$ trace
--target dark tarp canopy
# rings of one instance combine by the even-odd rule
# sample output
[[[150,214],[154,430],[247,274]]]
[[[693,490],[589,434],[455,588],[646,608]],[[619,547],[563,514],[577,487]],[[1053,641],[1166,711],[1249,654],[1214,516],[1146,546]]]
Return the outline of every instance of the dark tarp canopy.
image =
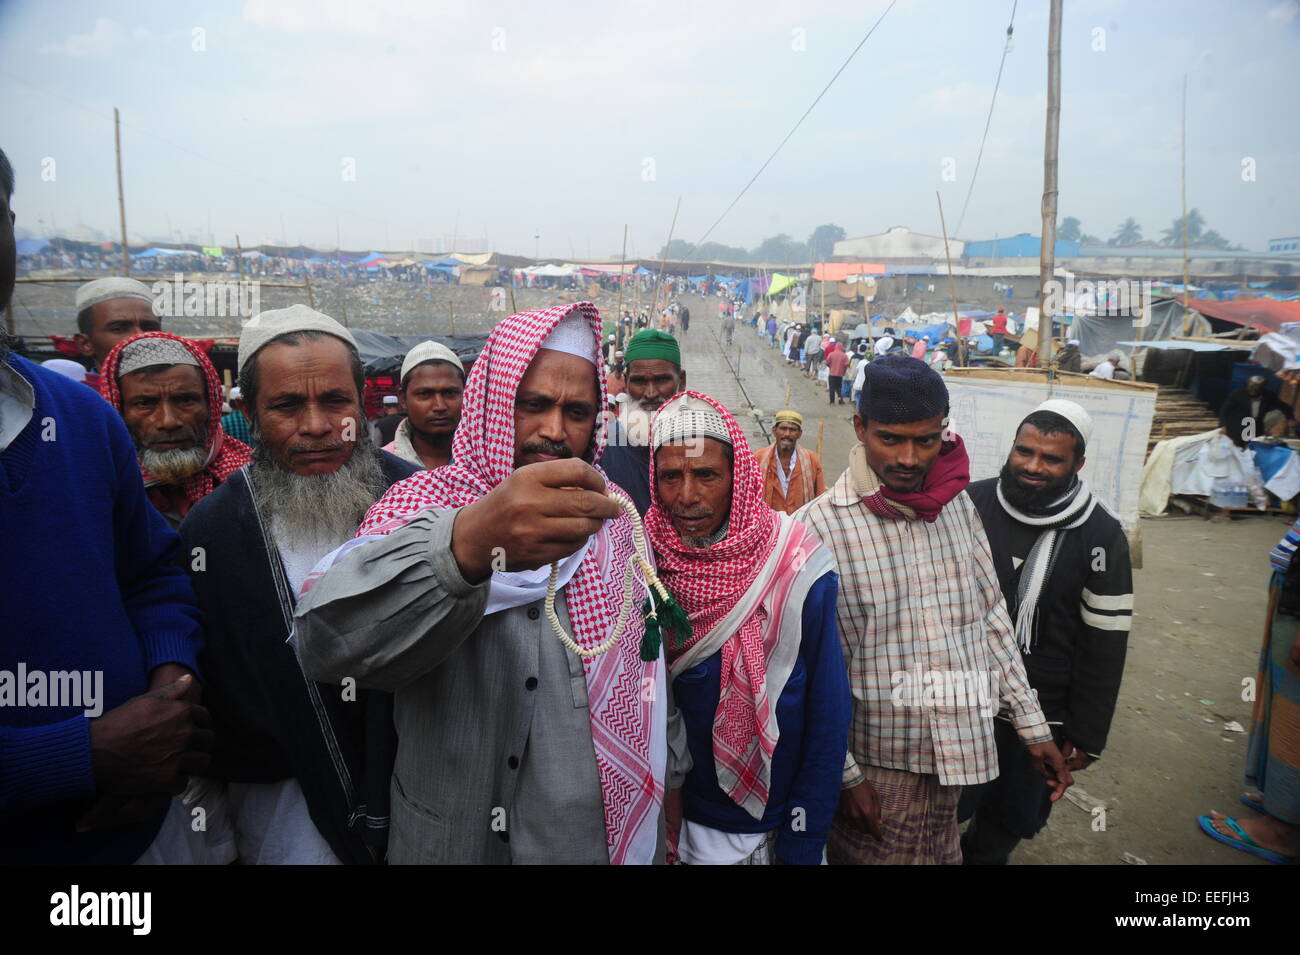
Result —
[[[389,375],[396,377],[400,372],[402,362],[407,352],[422,341],[433,340],[445,345],[457,354],[468,369],[484,347],[486,335],[460,335],[392,336],[372,331],[354,328],[350,330],[357,342],[361,359],[366,376]]]

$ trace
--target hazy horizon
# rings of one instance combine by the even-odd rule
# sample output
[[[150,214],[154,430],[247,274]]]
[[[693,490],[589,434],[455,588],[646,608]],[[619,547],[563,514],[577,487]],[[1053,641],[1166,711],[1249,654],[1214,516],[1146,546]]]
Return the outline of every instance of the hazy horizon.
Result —
[[[8,0],[0,4],[0,72],[10,92],[0,107],[4,148],[15,167],[19,236],[119,237],[112,115],[120,107],[129,241],[280,244],[356,250],[421,251],[486,250],[579,260],[618,257],[626,222],[629,257],[652,257],[666,241],[675,203],[682,201],[674,238],[696,243],[795,123],[889,3],[871,0],[849,14],[824,0],[795,4],[577,3],[555,10],[490,3],[419,2],[70,3],[54,5]],[[1021,2],[977,182],[964,223],[957,227],[985,124],[1012,3],[901,0],[710,240],[747,249],[782,231],[802,243],[818,224],[837,223],[851,238],[895,227],[939,235],[935,190],[941,192],[949,234],[968,241],[1040,231],[1046,72],[1047,3]],[[1300,235],[1300,136],[1291,102],[1300,43],[1300,6],[1294,0],[1224,3],[1081,1],[1064,5],[1059,216],[1081,219],[1083,232],[1107,240],[1130,215],[1153,241],[1179,216],[1179,141],[1183,73],[1188,75],[1187,204],[1232,243],[1263,252],[1270,238]]]

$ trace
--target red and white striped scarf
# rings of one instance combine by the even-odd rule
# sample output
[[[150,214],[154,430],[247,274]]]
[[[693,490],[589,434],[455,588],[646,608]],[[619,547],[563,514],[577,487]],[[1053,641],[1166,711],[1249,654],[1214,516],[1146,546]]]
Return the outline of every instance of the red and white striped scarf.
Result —
[[[184,498],[177,509],[183,518],[189,508],[209,494],[232,474],[251,461],[252,450],[242,442],[224,433],[221,425],[223,393],[217,370],[202,347],[194,341],[161,331],[148,331],[120,341],[108,354],[100,370],[98,387],[101,395],[121,413],[121,394],[118,378],[118,368],[123,350],[134,342],[147,338],[160,338],[179,342],[196,358],[206,386],[208,409],[206,445],[208,452],[205,466],[193,475],[183,480],[180,485]],[[141,474],[146,487],[157,485],[158,481],[141,465]]]
[[[463,507],[483,497],[513,473],[515,396],[520,382],[544,339],[559,322],[575,310],[588,320],[596,341],[600,341],[601,319],[594,304],[584,302],[519,313],[500,322],[492,331],[466,382],[461,418],[452,442],[452,463],[396,483],[369,511],[358,530],[358,537],[389,534],[426,509]],[[663,767],[666,756],[666,724],[661,727],[654,695],[643,691],[663,683],[662,661],[641,662],[640,645],[644,630],[639,613],[633,612],[623,637],[612,651],[583,661],[588,687],[590,725],[604,803],[607,842],[611,864],[646,863],[653,861],[663,789]],[[564,592],[576,642],[587,648],[602,643],[613,629],[621,606],[623,571],[634,548],[631,520],[624,515],[603,525]],[[606,442],[606,423],[602,414],[593,432],[590,458],[597,467]],[[604,362],[595,371],[601,394],[598,408],[606,407]]]
[[[790,606],[796,576],[824,545],[802,524],[773,511],[763,499],[763,473],[738,423],[722,404],[700,392],[684,392],[712,406],[724,419],[733,447],[733,487],[726,537],[705,549],[685,546],[658,498],[653,453],[649,467],[652,502],[645,518],[647,534],[655,550],[657,573],[690,618],[693,635],[682,648],[665,634],[665,649],[674,677],[680,670],[675,664],[704,641],[711,646],[721,642],[721,694],[713,726],[714,761],[719,783],[733,801],[757,818],[761,818],[769,796],[772,757],[779,739],[775,709],[778,695],[769,693],[768,662],[787,624],[787,613],[801,614],[802,606]],[[714,632],[742,601],[751,608],[741,621],[726,621],[730,633]]]

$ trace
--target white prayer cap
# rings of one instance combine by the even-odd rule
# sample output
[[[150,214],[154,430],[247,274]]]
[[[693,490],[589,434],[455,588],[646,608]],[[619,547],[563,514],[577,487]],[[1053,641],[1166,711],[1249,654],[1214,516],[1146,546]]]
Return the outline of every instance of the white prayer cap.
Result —
[[[124,345],[118,357],[117,375],[119,379],[128,374],[147,367],[162,365],[187,365],[199,367],[199,362],[185,345],[173,339],[157,337],[141,337]]]
[[[1092,418],[1084,408],[1075,402],[1064,399],[1048,399],[1035,408],[1033,412],[1051,412],[1064,418],[1072,424],[1082,437],[1085,445],[1090,441],[1093,428]]]
[[[237,358],[237,368],[241,372],[248,360],[275,337],[295,332],[316,331],[332,335],[342,340],[354,350],[359,351],[356,340],[346,328],[332,318],[300,303],[287,308],[260,312],[246,323],[240,331]]]
[[[598,366],[596,344],[589,321],[580,310],[575,308],[566,315],[554,328],[540,347],[546,349],[574,355],[582,358]]]
[[[382,404],[388,406],[395,406],[400,404],[396,395],[387,395],[382,398]]]
[[[1080,340],[1075,338],[1071,338],[1066,341],[1066,345],[1080,346]]]
[[[234,401],[240,399],[242,396],[242,391],[239,386],[236,385],[231,387],[229,394],[229,400]]]
[[[465,371],[463,364],[458,356],[448,347],[435,341],[429,340],[418,344],[409,351],[405,357],[400,372],[399,381],[404,382],[408,374],[417,366],[426,361],[435,360],[445,361],[457,367],[463,375]]]
[[[154,298],[148,287],[134,279],[123,277],[110,277],[91,281],[79,287],[75,297],[75,310],[78,314],[85,309],[97,304],[117,299],[138,299],[153,305]]]
[[[731,446],[732,442],[725,420],[710,404],[688,394],[681,394],[671,399],[658,410],[653,422],[651,447],[656,449],[665,444],[682,442],[704,437],[712,438]]]
[[[50,359],[42,363],[42,367],[78,382],[85,383],[86,369],[79,363],[66,359]]]

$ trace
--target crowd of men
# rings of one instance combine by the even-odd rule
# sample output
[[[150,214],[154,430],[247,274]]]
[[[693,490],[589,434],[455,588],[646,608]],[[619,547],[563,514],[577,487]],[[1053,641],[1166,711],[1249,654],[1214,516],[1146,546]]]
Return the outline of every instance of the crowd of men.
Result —
[[[1001,476],[971,486],[966,448],[949,426],[943,376],[911,355],[890,354],[863,365],[849,466],[828,489],[819,458],[801,447],[802,416],[782,410],[773,447],[754,450],[730,409],[688,386],[679,340],[666,329],[644,328],[624,342],[616,379],[597,308],[580,302],[512,315],[497,324],[472,367],[434,341],[414,347],[403,362],[393,424],[367,425],[358,343],[335,319],[302,305],[258,313],[239,332],[236,394],[227,395],[202,348],[162,329],[128,278],[83,287],[77,324],[99,391],[0,348],[0,572],[12,589],[0,612],[4,671],[102,673],[102,698],[0,706],[0,855],[13,862],[320,864],[422,863],[743,864],[1005,863],[1081,771],[1103,752],[1122,673],[1133,600],[1127,546],[1120,525],[1079,478],[1093,424],[1079,405],[1049,400],[1021,423]],[[12,171],[0,152],[0,308],[14,282]],[[847,371],[827,350],[836,403]],[[231,414],[248,424],[246,443],[224,429]]]

